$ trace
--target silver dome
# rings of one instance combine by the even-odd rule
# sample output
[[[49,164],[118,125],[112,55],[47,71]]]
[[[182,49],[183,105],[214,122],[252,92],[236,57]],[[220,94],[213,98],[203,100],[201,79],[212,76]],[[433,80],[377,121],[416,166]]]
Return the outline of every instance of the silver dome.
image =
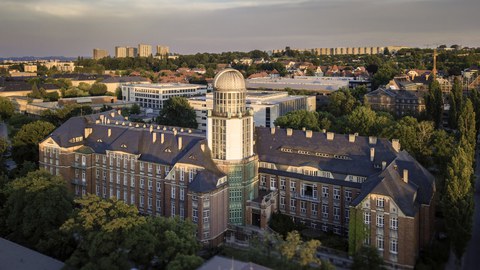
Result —
[[[216,75],[213,82],[214,91],[246,91],[245,84],[245,80],[243,76],[239,71],[234,69],[229,68],[223,70]]]

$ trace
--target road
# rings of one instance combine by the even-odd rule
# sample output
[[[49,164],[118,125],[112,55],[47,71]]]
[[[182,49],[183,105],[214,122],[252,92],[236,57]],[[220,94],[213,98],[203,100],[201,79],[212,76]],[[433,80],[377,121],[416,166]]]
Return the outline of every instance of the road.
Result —
[[[476,181],[474,189],[474,196],[475,208],[473,217],[472,236],[464,256],[462,269],[467,270],[479,269],[480,263],[480,158],[477,154],[476,167],[475,171]]]

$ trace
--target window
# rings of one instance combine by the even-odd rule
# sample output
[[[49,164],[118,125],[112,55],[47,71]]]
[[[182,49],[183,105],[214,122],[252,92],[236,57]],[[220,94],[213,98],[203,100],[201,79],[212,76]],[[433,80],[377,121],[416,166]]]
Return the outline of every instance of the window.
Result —
[[[121,198],[120,189],[117,189],[116,192],[116,199],[120,200]]]
[[[143,173],[144,169],[144,164],[145,163],[141,162],[140,161],[139,166],[140,173]]]
[[[152,197],[148,197],[148,209],[152,209],[152,201],[153,201]]]
[[[180,218],[183,220],[185,217],[185,208],[181,206],[180,209]]]
[[[161,208],[160,201],[160,199],[156,199],[156,210],[159,212]]]
[[[98,185],[96,185],[96,195],[99,196],[100,196],[100,186]]]
[[[144,205],[144,196],[142,195],[140,195],[140,207],[143,207]]]
[[[156,183],[156,190],[157,192],[161,192],[161,184],[158,180]]]
[[[295,211],[296,209],[296,201],[295,199],[291,199],[290,202],[290,211]]]
[[[364,222],[366,225],[370,224],[371,220],[371,216],[370,212],[364,212]]]
[[[171,216],[174,217],[175,215],[176,210],[175,205],[175,201],[172,201],[171,204]]]
[[[180,181],[183,182],[184,180],[184,176],[185,172],[184,174],[184,168],[180,168]]]
[[[100,173],[99,169],[95,169],[96,175],[96,179],[99,179]]]
[[[328,198],[329,190],[328,186],[322,186],[322,197],[324,198]]]
[[[324,218],[328,218],[328,212],[329,208],[328,210],[328,205],[324,204],[322,206],[322,217]]]
[[[384,225],[384,215],[382,214],[378,214],[378,212],[376,217],[377,221],[377,227],[383,227]]]
[[[398,241],[399,240],[391,238],[393,239],[390,240],[390,252],[394,254],[397,254],[398,252]]]
[[[296,184],[294,181],[290,181],[290,190],[291,192],[295,192]]]
[[[391,217],[390,220],[390,228],[393,230],[398,230],[398,218],[396,217]]]
[[[340,219],[340,208],[338,207],[334,207],[333,209],[334,215],[334,219],[335,221],[339,221]]]
[[[266,187],[266,177],[265,175],[261,175],[260,182],[260,186],[262,187]]]
[[[270,179],[270,189],[272,190],[276,189],[276,180],[274,176],[271,176]]]
[[[183,200],[181,201],[185,200],[185,189],[184,188],[180,188],[180,200]]]
[[[131,199],[130,203],[133,204],[135,204],[135,194],[131,194]]]
[[[193,209],[192,216],[192,221],[195,223],[199,222],[198,221],[198,209]]]
[[[383,208],[384,206],[384,198],[377,198],[376,203],[377,208]]]
[[[284,177],[281,177],[280,180],[280,188],[281,190],[285,190],[286,189],[285,184],[286,186],[286,181]]]
[[[116,183],[119,184],[120,184],[120,175],[121,177],[120,173],[117,173],[116,176]]]
[[[127,203],[128,195],[126,190],[125,189],[123,199],[125,203]]]
[[[177,187],[173,186],[171,188],[171,198],[174,199],[175,199],[176,188]]]
[[[304,201],[300,201],[301,213],[306,213],[306,202]]]
[[[109,192],[109,198],[113,197],[113,189],[114,188],[110,187]]]
[[[103,198],[106,198],[106,188],[104,185],[103,189],[102,194],[103,192]]]
[[[148,190],[152,190],[153,184],[153,182],[150,178],[148,181]]]
[[[280,207],[281,209],[285,209],[285,197],[281,196],[280,199]]]
[[[189,182],[192,182],[193,181],[194,173],[194,169],[190,169],[189,172]]]
[[[131,177],[131,184],[130,182],[131,186],[131,187],[135,187],[135,177],[133,174]]]
[[[140,180],[140,188],[143,189],[144,187],[144,180],[142,177]]]
[[[150,163],[148,163],[148,173],[150,173],[151,174],[153,169],[153,165]]]
[[[345,208],[345,223],[348,223],[349,221],[349,211],[350,213],[349,208]]]
[[[384,241],[383,236],[379,235],[377,237],[377,246],[378,250],[384,250]]]
[[[311,215],[316,216],[318,213],[318,204],[314,203],[312,203],[311,206]]]
[[[203,221],[204,223],[208,223],[209,222],[209,218],[210,210],[204,210],[203,213]]]
[[[123,184],[124,186],[128,186],[128,177],[125,173],[124,175]]]
[[[352,198],[352,191],[350,190],[345,190],[345,200],[346,202],[350,202]]]
[[[333,191],[333,196],[334,200],[340,200],[340,189],[338,188],[334,188]]]

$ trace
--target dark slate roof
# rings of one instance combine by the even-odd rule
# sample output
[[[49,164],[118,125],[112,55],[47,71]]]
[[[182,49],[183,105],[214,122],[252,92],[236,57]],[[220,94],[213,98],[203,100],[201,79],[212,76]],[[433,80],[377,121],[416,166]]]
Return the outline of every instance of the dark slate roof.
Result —
[[[366,96],[382,96],[386,95],[392,97],[392,98],[395,97],[395,92],[394,94],[393,90],[381,88],[377,88],[379,89],[373,91],[366,94]]]
[[[316,168],[334,173],[348,174],[360,176],[369,176],[379,171],[373,165],[381,166],[382,161],[389,163],[395,158],[395,151],[387,139],[378,139],[374,145],[369,143],[369,137],[360,136],[356,136],[355,142],[349,142],[349,135],[339,134],[335,134],[333,140],[327,140],[327,133],[313,132],[312,138],[306,138],[304,131],[294,130],[291,136],[287,136],[287,130],[276,128],[275,134],[271,134],[270,128],[256,127],[256,150],[260,161],[284,165],[299,166],[311,166]],[[279,151],[283,147],[306,151],[313,153],[317,152],[326,154],[347,156],[349,160],[330,158],[294,153],[290,153]],[[370,162],[370,148],[375,148],[374,162]]]
[[[391,197],[406,216],[414,216],[420,204],[430,205],[435,189],[435,179],[431,174],[405,151],[401,151],[393,162],[388,165],[384,171],[371,176],[363,183],[360,194],[351,204],[355,206],[361,203],[364,198],[369,194],[377,194]],[[408,170],[408,184],[403,180],[403,170]]]
[[[150,131],[150,127],[143,127],[144,123],[136,127],[137,124],[128,122],[120,115],[114,111],[110,112],[71,118],[48,136],[63,147],[83,146],[79,149],[84,152],[92,151],[96,153],[104,154],[108,151],[119,151],[131,154],[140,155],[139,160],[173,166],[178,163],[184,163],[194,165],[205,168],[204,172],[197,175],[194,180],[197,191],[205,192],[216,188],[217,180],[225,175],[220,171],[212,160],[210,151],[203,133],[194,133],[180,132],[180,127],[175,135],[171,128],[164,129],[155,127]],[[92,132],[88,137],[78,142],[72,142],[70,139],[84,136],[85,128],[91,128]],[[102,114],[108,123],[101,123],[99,119]],[[182,141],[182,148],[179,147],[179,137]],[[156,141],[153,142],[153,134],[156,134]],[[164,137],[163,144],[161,140],[162,133]],[[108,137],[109,129],[111,135]]]
[[[0,269],[18,269],[25,270],[29,269],[46,270],[52,270],[61,269],[64,267],[64,263],[53,258],[44,255],[40,253],[4,239],[0,237]]]
[[[189,185],[189,190],[200,193],[208,192],[216,189],[217,187],[217,183],[219,179],[225,176],[224,174],[219,173],[215,173],[208,170],[205,170],[198,172],[192,181]],[[225,182],[223,185],[227,184]]]

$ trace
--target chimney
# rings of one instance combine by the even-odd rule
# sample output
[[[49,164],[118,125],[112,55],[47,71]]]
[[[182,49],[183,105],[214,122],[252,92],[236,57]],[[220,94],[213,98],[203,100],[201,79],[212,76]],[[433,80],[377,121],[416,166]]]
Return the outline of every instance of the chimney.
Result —
[[[408,171],[409,170],[405,169],[403,171],[403,181],[408,184],[409,181],[408,176]]]
[[[149,130],[151,134],[153,131],[153,125],[150,125],[150,126]]]
[[[306,131],[306,128],[304,127],[303,126],[302,131]]]
[[[102,124],[104,124],[105,116],[104,115],[100,115],[100,120]]]
[[[108,130],[108,137],[110,137],[112,132],[111,131],[110,127]]]
[[[369,136],[369,144],[374,145],[377,143],[377,137],[373,136]]]
[[[121,110],[120,109],[117,111],[118,115],[121,115]]]
[[[373,162],[374,160],[375,152],[375,148],[371,147],[373,148],[370,148],[370,161]]]
[[[177,135],[177,131],[174,127],[173,131],[173,135],[176,136]]]
[[[322,129],[322,131],[321,129],[322,133],[326,133],[327,132],[326,129]]]
[[[112,118],[115,117],[115,112],[111,112],[110,115]]]
[[[312,130],[306,130],[305,132],[306,138],[312,138],[313,133]]]
[[[92,132],[92,128],[85,128],[84,131],[84,137],[86,138],[90,137],[89,136]]]
[[[178,150],[181,150],[182,148],[182,137],[178,137]]]
[[[271,127],[270,130],[272,135],[275,134],[275,127]]]
[[[190,129],[188,129],[188,133],[192,133],[192,130]]]
[[[292,136],[293,130],[291,128],[287,128],[286,130],[287,134],[287,136]]]
[[[353,134],[349,134],[349,142],[354,143],[355,141],[356,136]]]
[[[392,139],[392,146],[395,151],[398,152],[400,151],[401,147],[400,143],[398,139]]]
[[[155,143],[157,139],[157,133],[152,133],[152,142]]]
[[[162,145],[164,142],[164,133],[162,133],[161,136],[160,141]]]
[[[385,170],[386,166],[386,161],[382,161],[382,170]]]
[[[334,133],[332,132],[328,132],[326,133],[327,137],[327,140],[331,140],[330,141],[334,139]]]

